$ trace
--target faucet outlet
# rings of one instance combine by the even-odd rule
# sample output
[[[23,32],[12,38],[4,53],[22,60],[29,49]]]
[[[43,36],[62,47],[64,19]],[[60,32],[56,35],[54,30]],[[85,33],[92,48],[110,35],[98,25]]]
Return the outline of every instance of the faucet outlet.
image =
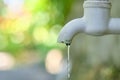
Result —
[[[96,36],[100,36],[108,34],[120,34],[120,18],[110,18],[111,4],[109,0],[86,0],[88,1],[84,1],[83,8],[84,6],[84,16],[81,18],[75,19],[67,23],[62,29],[59,34],[58,38],[58,42],[62,43],[69,44],[71,43],[74,36],[78,33],[84,33],[90,35]]]

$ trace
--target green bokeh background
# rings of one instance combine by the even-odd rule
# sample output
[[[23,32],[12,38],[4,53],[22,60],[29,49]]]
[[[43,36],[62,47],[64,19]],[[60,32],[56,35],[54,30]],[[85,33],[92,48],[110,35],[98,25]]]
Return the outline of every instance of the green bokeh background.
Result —
[[[10,11],[9,6],[5,4],[3,0],[0,0],[0,52],[6,52],[14,56],[17,61],[17,64],[29,63],[29,58],[24,62],[23,57],[19,57],[25,54],[26,52],[29,53],[31,52],[38,55],[37,56],[43,63],[45,59],[48,52],[53,49],[60,49],[64,53],[66,53],[66,49],[65,45],[62,45],[57,43],[57,39],[60,29],[69,21],[75,18],[81,17],[83,14],[83,9],[82,5],[84,0],[25,0],[23,1],[23,5],[21,9],[21,11]],[[77,35],[74,39],[71,45],[71,50],[70,52],[72,65],[71,75],[71,79],[74,80],[120,80],[120,67],[119,60],[120,54],[119,56],[120,44],[120,39],[119,35],[114,35],[99,37],[93,37],[82,34],[81,35]],[[118,0],[110,0],[112,3],[111,17],[120,17],[120,7],[119,5],[120,1]],[[26,54],[28,55],[26,56],[30,55],[32,54]],[[17,10],[17,6],[16,9]]]

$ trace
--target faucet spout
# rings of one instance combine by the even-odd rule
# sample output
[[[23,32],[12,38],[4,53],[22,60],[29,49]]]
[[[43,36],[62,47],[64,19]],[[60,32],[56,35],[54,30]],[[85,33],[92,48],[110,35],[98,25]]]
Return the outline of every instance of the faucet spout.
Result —
[[[108,22],[109,24],[110,6],[111,8],[110,2],[105,0],[106,1],[103,1],[99,0],[101,1],[92,0],[88,0],[86,1],[85,1],[83,5],[84,9],[84,16],[81,18],[75,19],[67,23],[60,32],[58,38],[58,40],[57,41],[61,43],[70,44],[74,36],[78,33],[85,33],[91,35],[96,35],[96,36],[100,35],[104,35],[104,34],[107,30]]]
[[[84,17],[82,18],[75,19],[66,24],[60,32],[58,39],[58,42],[68,44],[70,44],[74,36],[78,33],[85,33],[89,35],[98,36],[102,36],[108,34],[120,34],[120,18],[111,18],[110,16],[111,4],[109,0],[86,0],[83,5],[84,7]]]
[[[81,33],[84,32],[86,25],[85,24],[85,20],[82,18],[77,18],[79,19],[75,19],[67,23],[62,29],[59,34],[58,39],[57,41],[61,43],[70,44],[73,38],[77,33]]]

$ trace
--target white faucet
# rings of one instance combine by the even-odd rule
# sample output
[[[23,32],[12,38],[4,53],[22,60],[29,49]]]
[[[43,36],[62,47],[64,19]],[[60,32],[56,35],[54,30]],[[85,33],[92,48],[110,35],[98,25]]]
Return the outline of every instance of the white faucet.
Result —
[[[110,15],[111,8],[111,4],[109,0],[88,0],[84,1],[83,8],[84,6],[84,16],[81,18],[75,19],[67,23],[62,29],[59,34],[58,38],[58,42],[62,43],[69,44],[71,43],[74,36],[78,33],[85,33],[89,35],[100,36],[108,34],[120,34],[120,18],[111,18]]]

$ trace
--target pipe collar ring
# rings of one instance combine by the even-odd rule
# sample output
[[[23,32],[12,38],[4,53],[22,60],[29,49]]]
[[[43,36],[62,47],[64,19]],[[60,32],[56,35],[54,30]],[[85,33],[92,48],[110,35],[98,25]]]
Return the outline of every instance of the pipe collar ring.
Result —
[[[83,5],[85,9],[86,8],[90,8],[92,7],[95,8],[99,8],[97,7],[102,8],[111,8],[111,3],[108,1],[85,1]]]

